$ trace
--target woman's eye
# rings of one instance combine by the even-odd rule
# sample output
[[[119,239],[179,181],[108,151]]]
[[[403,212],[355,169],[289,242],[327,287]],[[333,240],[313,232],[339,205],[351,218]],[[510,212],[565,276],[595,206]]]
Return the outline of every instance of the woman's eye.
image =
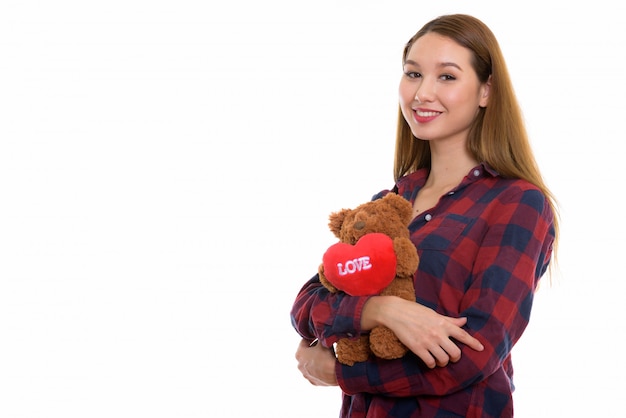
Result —
[[[443,74],[445,75],[441,75],[440,78],[445,81],[452,81],[457,79],[453,76],[449,74]]]
[[[417,72],[405,72],[405,75],[410,78],[417,78],[421,77],[421,74]]]

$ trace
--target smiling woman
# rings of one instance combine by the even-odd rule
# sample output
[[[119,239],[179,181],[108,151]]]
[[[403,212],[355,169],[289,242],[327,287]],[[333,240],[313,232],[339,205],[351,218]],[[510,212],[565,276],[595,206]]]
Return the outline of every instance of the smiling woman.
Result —
[[[338,207],[351,207],[394,185],[394,140],[400,81],[416,87],[428,73],[424,56],[410,58],[422,67],[410,69],[415,80],[404,80],[403,47],[424,21],[446,13],[465,12],[481,18],[498,36],[542,173],[559,199],[563,215],[557,279],[549,286],[545,277],[533,298],[530,324],[512,350],[515,367],[515,415],[521,418],[620,416],[626,363],[619,355],[606,357],[600,348],[624,328],[621,310],[626,292],[622,261],[626,232],[621,201],[624,157],[618,148],[623,141],[626,83],[625,22],[626,2],[542,2],[540,10],[518,1],[499,8],[496,2],[446,0],[377,2],[321,0],[314,3],[285,0],[253,1],[55,0],[51,1],[0,1],[0,115],[0,400],[0,417],[47,417],[192,418],[270,415],[274,418],[336,417],[343,400],[340,386],[320,388],[303,379],[292,351],[301,342],[288,317],[294,298],[334,238],[327,228],[327,214]],[[414,217],[419,251],[432,259],[430,269],[419,272],[417,290],[455,294],[448,281],[431,278],[447,267],[463,267],[444,252],[480,221],[472,199],[449,183],[438,190],[421,187]],[[396,173],[418,172],[417,165],[429,168],[431,139],[416,140],[403,116]],[[440,90],[440,104],[420,90],[413,106],[420,117],[453,111]],[[386,389],[364,384],[351,399],[377,399]],[[475,334],[485,316],[470,308],[465,330]],[[422,298],[419,302],[455,318],[456,311]],[[405,357],[413,383],[420,374],[413,355]],[[434,377],[458,370],[450,366],[420,371]],[[454,202],[460,212],[443,217],[436,211]],[[504,148],[497,144],[483,159],[496,162]],[[496,84],[491,86],[483,124],[490,116]],[[405,372],[368,363],[373,373]],[[491,240],[480,247],[484,254],[501,249]],[[440,88],[455,81],[447,75],[432,84]],[[506,237],[533,229],[507,228]],[[462,360],[472,351],[459,345]],[[461,66],[455,56],[440,60]],[[415,395],[420,404],[431,395]],[[494,60],[494,75],[503,67]]]
[[[292,324],[303,339],[296,351],[300,372],[314,385],[339,385],[343,392],[342,417],[363,416],[410,417],[513,417],[513,367],[510,352],[528,325],[535,290],[551,261],[558,232],[555,203],[537,168],[500,48],[490,28],[470,15],[454,14],[433,19],[411,38],[404,49],[395,158],[395,186],[374,194],[374,200],[395,192],[412,204],[414,217],[409,227],[411,240],[417,249],[421,263],[414,277],[415,301],[391,296],[365,296],[328,292],[316,274],[300,289],[291,311]],[[411,351],[398,360],[382,360],[374,356],[350,366],[334,360],[332,347],[339,339],[356,338],[381,325],[390,328]],[[317,339],[320,343],[311,347],[308,342]]]
[[[407,52],[403,67],[404,75],[400,83],[400,104],[403,115],[415,137],[424,140],[434,140],[440,138],[450,141],[459,141],[463,145],[470,129],[471,123],[478,114],[480,109],[487,106],[490,80],[480,80],[472,67],[471,52],[446,36],[431,32],[418,39]]]

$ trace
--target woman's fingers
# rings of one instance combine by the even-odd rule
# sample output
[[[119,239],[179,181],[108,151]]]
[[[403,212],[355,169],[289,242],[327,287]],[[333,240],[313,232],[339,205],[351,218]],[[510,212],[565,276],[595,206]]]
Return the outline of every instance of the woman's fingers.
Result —
[[[480,341],[473,337],[468,333],[464,329],[458,328],[451,332],[450,336],[459,342],[460,342],[477,351],[482,351],[484,348]]]

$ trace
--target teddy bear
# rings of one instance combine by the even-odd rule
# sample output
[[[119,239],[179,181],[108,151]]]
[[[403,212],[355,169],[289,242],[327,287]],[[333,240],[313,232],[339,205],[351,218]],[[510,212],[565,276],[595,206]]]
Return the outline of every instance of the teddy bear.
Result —
[[[419,261],[417,250],[410,238],[408,226],[412,219],[412,206],[409,201],[394,193],[388,193],[384,197],[364,203],[353,209],[344,209],[330,214],[328,226],[339,241],[328,248],[318,269],[320,282],[332,293],[342,292],[355,296],[380,295],[393,295],[415,302],[415,292],[413,280]],[[368,359],[371,354],[384,359],[397,359],[405,355],[409,350],[388,327],[379,326],[356,338],[342,338],[336,344],[335,353],[339,362],[350,366]]]

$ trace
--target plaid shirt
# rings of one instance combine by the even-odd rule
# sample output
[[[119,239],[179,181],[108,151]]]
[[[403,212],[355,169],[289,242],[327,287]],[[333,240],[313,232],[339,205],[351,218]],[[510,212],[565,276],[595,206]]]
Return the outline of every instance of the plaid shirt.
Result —
[[[544,195],[534,186],[523,180],[503,178],[483,163],[470,171],[459,186],[441,198],[435,207],[420,214],[409,227],[420,257],[419,269],[415,276],[416,301],[444,315],[469,318],[465,328],[485,346],[484,352],[477,352],[461,344],[462,356],[459,362],[430,369],[411,352],[399,360],[382,360],[374,358],[351,366],[336,363],[336,374],[343,393],[342,417],[513,417],[512,393],[514,388],[511,350],[528,324],[535,289],[550,260],[554,238],[553,214]],[[295,300],[291,314],[292,324],[301,336],[308,339],[319,338],[323,345],[329,347],[340,338],[359,335],[362,307],[368,298],[329,293],[315,276],[305,284]],[[412,202],[427,178],[428,170],[421,170],[398,180],[397,192]],[[380,198],[389,191],[381,191],[373,199]]]

